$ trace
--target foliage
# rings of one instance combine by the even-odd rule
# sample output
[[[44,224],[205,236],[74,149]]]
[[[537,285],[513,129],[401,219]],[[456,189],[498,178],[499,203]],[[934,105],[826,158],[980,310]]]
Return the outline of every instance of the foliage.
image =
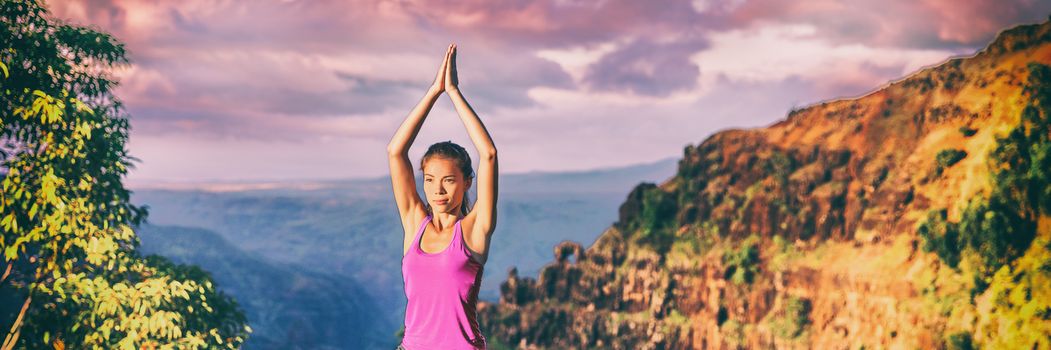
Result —
[[[935,252],[948,265],[956,267],[965,255],[974,254],[980,263],[973,270],[976,289],[984,290],[991,300],[987,303],[979,303],[979,320],[973,341],[980,345],[1001,348],[1048,348],[1051,334],[1051,265],[1051,249],[1046,239],[1033,244],[1037,236],[1037,221],[1040,215],[1051,215],[1051,145],[1049,141],[1048,118],[1051,114],[1051,66],[1031,62],[1028,66],[1029,78],[1022,91],[1028,102],[1021,112],[1020,123],[1004,136],[996,138],[997,146],[989,155],[988,164],[993,173],[993,191],[987,198],[978,197],[969,201],[958,222],[947,221],[946,209],[931,210],[918,228],[918,234],[923,238],[925,250]],[[947,338],[948,347],[967,348],[973,347],[971,336],[965,333],[956,333]]]
[[[935,252],[945,263],[954,268],[958,266],[960,259],[960,255],[961,243],[956,225],[946,220],[947,214],[947,210],[943,208],[938,210],[929,210],[926,218],[918,228],[918,233],[924,242],[924,250],[928,252]]]
[[[792,339],[800,336],[810,322],[809,317],[812,306],[810,300],[794,296],[789,296],[785,301],[785,305],[782,314],[771,320],[770,326],[775,335],[781,338],[788,339]]]
[[[752,283],[759,270],[759,244],[757,236],[751,235],[740,243],[739,247],[735,249],[732,248],[725,251],[722,257],[722,261],[724,268],[724,278],[730,279],[733,283],[738,284]]]
[[[1,323],[7,325],[4,348],[48,348],[68,345],[80,348],[201,348],[238,348],[250,331],[235,301],[216,291],[209,275],[196,267],[175,265],[160,257],[141,257],[135,250],[140,242],[130,226],[144,222],[148,208],[133,206],[121,181],[134,159],[127,155],[128,121],[121,104],[110,90],[116,84],[105,75],[109,68],[128,63],[122,44],[107,34],[51,20],[42,4],[32,1],[1,0],[0,5],[0,128],[3,179],[0,206],[4,268],[11,272],[0,283],[13,292],[1,300],[8,303],[17,298],[19,314]]]
[[[975,253],[982,259],[982,265],[977,268],[980,278],[990,275],[1002,266],[1022,255],[1034,237],[1036,228],[1034,222],[1021,217],[1001,195],[994,193],[993,198],[988,200],[977,198],[970,201],[958,223],[948,222],[946,209],[930,210],[926,219],[918,228],[919,235],[925,241],[924,246],[925,251],[934,252],[950,266],[956,268],[961,260],[961,256],[966,250]]]
[[[981,342],[991,348],[1018,349],[1051,349],[1051,242],[1044,239],[1033,244],[1029,251],[1014,264],[1002,267],[993,277],[988,289],[990,298],[988,303],[979,305],[979,318],[977,327]]]
[[[997,137],[997,147],[990,153],[989,166],[994,172],[994,189],[988,199],[976,198],[969,202],[958,223],[947,222],[945,209],[932,210],[925,221],[918,227],[919,234],[925,241],[925,249],[936,253],[951,266],[956,267],[960,260],[960,254],[966,250],[974,251],[982,258],[984,265],[980,272],[984,276],[990,275],[1002,266],[1022,255],[1035,236],[1036,224],[1035,219],[1040,213],[1051,214],[1051,144],[1048,140],[1048,117],[1051,113],[1051,67],[1040,64],[1029,64],[1030,78],[1023,91],[1032,101],[1023,110],[1020,124],[1002,138]]]
[[[747,339],[746,337],[750,328],[749,324],[740,322],[732,319],[725,322],[720,325],[720,332],[723,334],[725,342],[729,347],[734,349],[743,348]]]
[[[947,337],[947,341],[946,348],[952,350],[973,350],[974,348],[973,341],[970,334],[967,332],[957,332]]]
[[[505,344],[495,337],[491,336],[486,336],[487,344],[487,348],[494,350],[510,350],[515,349],[507,344]]]
[[[939,152],[936,156],[935,174],[941,175],[944,169],[952,166],[967,155],[966,151],[954,149],[946,149]]]
[[[668,315],[663,319],[663,329],[666,334],[671,334],[672,332],[677,330],[681,334],[685,334],[689,332],[691,323],[690,318],[683,314],[677,309],[671,309]]]
[[[397,347],[402,341],[404,337],[405,328],[403,323],[403,325],[401,325],[399,329],[395,332],[394,337],[396,340],[396,344],[392,347]]]
[[[771,271],[788,271],[791,261],[802,257],[803,254],[793,243],[786,240],[780,235],[774,235],[772,241],[772,245],[770,246],[772,253],[767,265]]]
[[[675,239],[673,231],[676,227],[676,215],[678,208],[675,198],[675,194],[666,192],[656,185],[645,189],[642,193],[640,224],[642,235],[640,239],[654,247],[659,254],[663,254],[669,250]]]
[[[1036,212],[1051,216],[1051,143],[1048,139],[1051,113],[1051,66],[1035,63],[1029,64],[1029,79],[1023,90],[1030,102],[1022,111],[1021,122],[1003,138],[997,138],[998,145],[990,154],[990,166],[1001,171],[996,175],[995,188],[1014,204],[1018,206],[1017,210],[1031,219]]]
[[[795,160],[784,152],[774,150],[770,157],[762,160],[761,166],[764,170],[763,174],[768,174],[778,180],[779,183],[783,186],[787,186],[789,177],[795,170],[798,166],[795,164]]]

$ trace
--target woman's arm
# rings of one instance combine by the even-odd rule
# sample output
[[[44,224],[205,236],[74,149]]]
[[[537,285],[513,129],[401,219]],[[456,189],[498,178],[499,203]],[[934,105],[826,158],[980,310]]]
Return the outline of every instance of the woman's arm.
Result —
[[[498,190],[498,165],[496,148],[488,132],[478,117],[459,90],[455,66],[456,48],[454,43],[449,61],[446,67],[446,79],[445,90],[452,100],[459,116],[463,122],[480,156],[477,183],[477,201],[470,214],[475,215],[472,235],[474,239],[488,238],[495,228],[496,222],[496,206]],[[485,246],[476,243],[474,247]]]
[[[418,195],[412,167],[408,157],[408,150],[416,137],[426,117],[437,99],[444,90],[444,77],[452,46],[450,45],[434,82],[425,95],[407,117],[398,129],[387,147],[393,190],[398,209],[404,225],[411,227],[412,221],[407,219],[414,210],[422,210],[422,202]]]

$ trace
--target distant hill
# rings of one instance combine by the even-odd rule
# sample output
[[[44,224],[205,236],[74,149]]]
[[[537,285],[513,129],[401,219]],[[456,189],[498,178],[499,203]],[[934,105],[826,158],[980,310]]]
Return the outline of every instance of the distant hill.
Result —
[[[403,321],[405,302],[400,266],[402,230],[394,203],[389,176],[375,179],[292,183],[248,183],[156,184],[148,188],[133,188],[132,202],[150,206],[149,224],[144,231],[161,229],[188,235],[209,231],[249,257],[270,266],[316,278],[318,283],[332,279],[359,286],[378,307],[384,330],[380,334],[393,336]],[[625,199],[632,186],[641,181],[661,181],[674,175],[676,162],[673,157],[656,162],[626,167],[576,172],[543,172],[501,175],[499,208],[500,222],[492,242],[490,257],[485,267],[480,298],[496,302],[499,295],[499,284],[513,265],[524,273],[536,274],[544,262],[553,257],[552,246],[562,240],[591,241],[607,226],[616,220],[617,205]],[[210,265],[222,265],[226,274],[240,270],[253,271],[258,263],[240,262],[219,262],[220,256],[197,256],[194,249],[175,251],[179,246],[150,242],[161,236],[147,232],[142,239],[145,246],[152,246],[159,255],[177,254],[187,261],[215,271]],[[293,300],[304,308],[318,307],[311,296]],[[277,302],[268,294],[258,294],[253,297],[260,302]],[[272,337],[254,325],[256,336]],[[318,315],[318,323],[327,320],[328,315]],[[246,307],[251,317],[254,308],[250,303]],[[422,188],[422,180],[418,178],[418,188]],[[470,198],[478,198],[472,190]]]
[[[233,296],[244,309],[253,332],[244,346],[249,349],[342,349],[389,348],[395,340],[389,332],[389,327],[402,321],[382,317],[381,306],[354,281],[332,274],[324,274],[290,265],[275,264],[243,252],[231,245],[216,233],[203,229],[182,227],[145,225],[136,230],[141,240],[141,253],[163,255],[178,263],[192,263],[210,271],[222,291]]]

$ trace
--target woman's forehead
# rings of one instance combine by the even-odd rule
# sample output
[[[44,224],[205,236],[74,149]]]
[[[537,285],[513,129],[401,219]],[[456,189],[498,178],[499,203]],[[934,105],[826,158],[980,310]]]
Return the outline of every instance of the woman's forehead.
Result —
[[[458,175],[460,172],[456,166],[455,162],[447,160],[441,159],[432,159],[427,162],[424,168],[425,175]]]

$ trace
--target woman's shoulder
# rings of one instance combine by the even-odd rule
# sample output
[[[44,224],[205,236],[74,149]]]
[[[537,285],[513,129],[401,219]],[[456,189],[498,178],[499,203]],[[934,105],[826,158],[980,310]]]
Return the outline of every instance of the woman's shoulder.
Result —
[[[414,234],[422,225],[429,215],[428,211],[423,205],[419,205],[408,212],[401,219],[407,234],[412,233]]]

